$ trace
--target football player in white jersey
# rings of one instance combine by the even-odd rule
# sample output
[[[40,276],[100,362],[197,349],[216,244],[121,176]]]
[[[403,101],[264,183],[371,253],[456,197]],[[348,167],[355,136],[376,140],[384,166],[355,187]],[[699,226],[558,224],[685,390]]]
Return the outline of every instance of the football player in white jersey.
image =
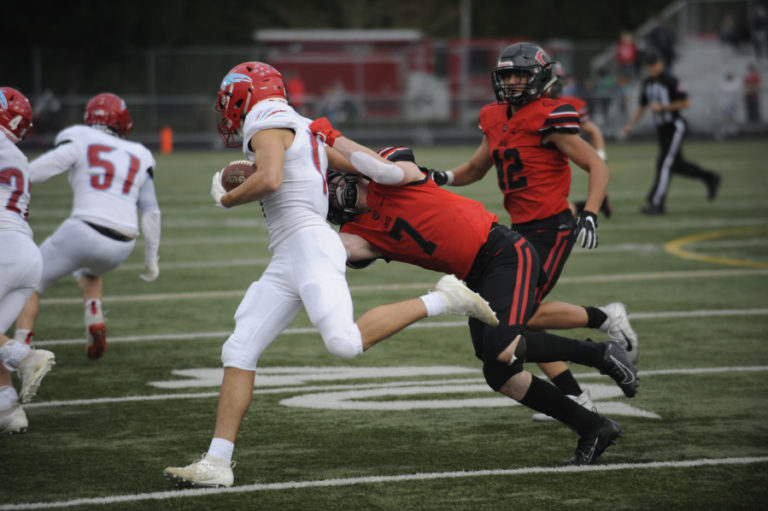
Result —
[[[158,255],[160,236],[160,213],[153,180],[155,161],[150,151],[142,144],[125,140],[133,125],[129,111],[121,98],[111,93],[102,93],[91,99],[85,108],[84,125],[76,125],[66,128],[57,135],[54,148],[33,161],[30,165],[32,183],[44,181],[58,174],[69,171],[69,181],[74,193],[72,214],[40,247],[43,259],[43,273],[39,284],[17,320],[16,339],[30,338],[39,312],[40,293],[68,273],[74,276],[85,304],[86,354],[91,360],[102,357],[106,349],[106,328],[102,307],[102,276],[120,265],[133,250],[139,231],[137,207],[142,211],[141,227],[145,240],[145,273],[139,277],[150,282],[159,276]]]
[[[55,363],[53,353],[45,350],[37,350],[25,343],[10,339],[4,334],[14,321],[39,281],[42,273],[42,260],[39,249],[34,242],[28,218],[30,200],[28,160],[16,146],[32,124],[32,108],[26,97],[17,90],[9,87],[0,87],[0,248],[0,344],[0,434],[24,433],[28,426],[27,416],[18,402],[27,402],[34,396],[42,379]],[[21,381],[20,394],[13,386],[11,371],[17,371]]]
[[[164,470],[166,477],[180,486],[229,486],[233,485],[232,458],[235,438],[252,398],[255,373],[260,355],[291,322],[303,305],[330,353],[343,358],[353,358],[380,341],[421,318],[447,313],[471,316],[491,324],[499,324],[486,302],[453,276],[446,276],[437,283],[435,291],[418,298],[374,308],[354,321],[352,300],[345,276],[346,252],[337,232],[327,224],[328,194],[326,179],[327,157],[324,146],[309,130],[310,120],[299,115],[287,102],[283,78],[275,68],[261,62],[246,62],[233,68],[221,82],[216,107],[223,117],[217,128],[227,146],[238,147],[236,136],[243,123],[242,149],[247,158],[255,163],[257,170],[240,185],[227,193],[222,187],[220,172],[213,176],[212,195],[217,205],[226,208],[260,200],[270,236],[271,261],[259,280],[252,283],[235,313],[236,329],[223,345],[221,358],[225,369],[220,393],[214,434],[206,456],[186,467],[169,467]]]

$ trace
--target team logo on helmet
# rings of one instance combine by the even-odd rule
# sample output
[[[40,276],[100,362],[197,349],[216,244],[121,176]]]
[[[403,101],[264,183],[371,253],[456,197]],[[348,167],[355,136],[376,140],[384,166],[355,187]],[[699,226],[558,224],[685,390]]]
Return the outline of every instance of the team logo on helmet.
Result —
[[[544,51],[542,50],[544,49],[539,49],[535,57],[535,60],[540,63],[542,67],[546,67],[548,63],[545,59],[545,56],[548,60],[548,57]]]
[[[225,76],[221,84],[220,88],[223,89],[229,86],[234,83],[247,82],[252,82],[251,78],[246,75],[238,73],[233,73]]]

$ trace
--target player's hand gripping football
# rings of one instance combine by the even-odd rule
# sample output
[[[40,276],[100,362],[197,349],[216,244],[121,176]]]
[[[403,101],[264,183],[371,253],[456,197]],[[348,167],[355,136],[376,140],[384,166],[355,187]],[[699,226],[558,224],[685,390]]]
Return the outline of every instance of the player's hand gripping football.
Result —
[[[333,127],[329,120],[325,117],[320,117],[312,122],[309,127],[311,132],[315,135],[321,137],[327,145],[332,147],[337,138],[341,137],[341,133]]]
[[[598,247],[597,226],[597,218],[594,213],[587,211],[583,211],[577,219],[575,231],[577,244],[581,240],[581,247],[583,248],[592,249]]]
[[[153,259],[145,260],[145,273],[140,274],[139,278],[146,282],[151,282],[155,281],[158,277],[160,272],[157,258]]]
[[[226,209],[229,209],[222,205],[221,200],[222,196],[227,193],[222,184],[221,171],[215,173],[212,180],[211,195],[215,202],[217,206]]]

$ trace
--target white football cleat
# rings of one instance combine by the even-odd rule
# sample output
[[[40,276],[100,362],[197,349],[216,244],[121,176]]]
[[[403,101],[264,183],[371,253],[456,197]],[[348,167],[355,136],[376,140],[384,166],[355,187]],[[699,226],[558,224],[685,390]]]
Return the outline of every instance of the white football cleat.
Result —
[[[588,390],[585,389],[579,396],[571,395],[567,395],[567,397],[588,410],[596,413],[597,411],[596,407],[592,401]],[[536,413],[532,415],[532,420],[535,422],[544,422],[557,421],[554,418],[543,413]]]
[[[232,469],[235,465],[235,462],[229,463],[219,458],[206,454],[202,458],[184,467],[168,467],[163,470],[163,473],[166,478],[181,488],[196,487],[232,487],[234,479]]]
[[[28,421],[25,413],[22,407],[16,402],[10,409],[0,411],[0,434],[16,434],[26,432],[28,427]]]
[[[43,378],[52,368],[55,364],[55,357],[53,353],[49,351],[32,348],[28,356],[21,361],[17,371],[22,383],[21,391],[19,393],[19,398],[20,402],[25,403],[29,402],[35,395],[40,385]]]
[[[445,300],[446,304],[446,313],[472,317],[492,326],[497,326],[499,322],[494,312],[490,307],[487,301],[478,294],[469,289],[464,283],[453,275],[445,275],[438,282],[435,287],[435,292],[441,293]]]
[[[608,334],[611,339],[620,343],[625,349],[627,353],[627,357],[632,364],[636,366],[639,356],[638,350],[639,346],[639,340],[637,334],[631,327],[626,310],[626,306],[623,303],[615,302],[608,305],[597,307],[606,314],[607,318],[603,324],[598,329]]]

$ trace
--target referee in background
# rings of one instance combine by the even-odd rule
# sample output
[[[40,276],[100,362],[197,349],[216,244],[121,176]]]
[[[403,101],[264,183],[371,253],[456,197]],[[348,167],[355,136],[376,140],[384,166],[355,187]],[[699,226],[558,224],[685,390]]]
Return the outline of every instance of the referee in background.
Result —
[[[645,57],[647,76],[643,81],[640,93],[640,102],[631,119],[624,128],[624,133],[628,135],[647,108],[651,110],[657,133],[659,149],[656,165],[656,178],[647,198],[648,204],[641,208],[641,213],[649,215],[665,214],[665,200],[673,173],[703,181],[707,188],[708,199],[713,200],[717,193],[721,179],[720,174],[705,170],[695,164],[684,159],[682,153],[682,145],[687,129],[687,123],[679,111],[690,106],[690,101],[686,92],[680,86],[677,78],[666,72],[663,60],[658,53],[648,52]]]

